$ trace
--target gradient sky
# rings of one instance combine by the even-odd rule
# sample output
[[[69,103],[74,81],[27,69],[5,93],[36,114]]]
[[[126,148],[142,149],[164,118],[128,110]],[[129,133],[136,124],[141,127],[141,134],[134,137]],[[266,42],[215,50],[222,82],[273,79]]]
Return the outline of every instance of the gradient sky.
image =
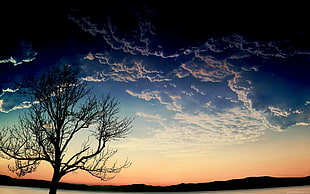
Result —
[[[131,134],[127,138],[112,142],[108,145],[119,150],[115,158],[120,162],[129,159],[133,163],[131,167],[122,171],[116,178],[108,182],[102,182],[82,172],[65,176],[62,181],[91,184],[127,184],[140,183],[156,185],[168,185],[186,182],[204,182],[251,176],[306,176],[310,174],[310,78],[310,35],[304,22],[306,18],[302,9],[303,5],[276,7],[258,5],[254,11],[250,5],[205,5],[194,1],[190,4],[181,3],[168,5],[165,1],[124,1],[119,0],[101,5],[93,3],[74,5],[32,5],[24,4],[1,13],[1,24],[4,30],[1,35],[0,72],[0,126],[11,126],[16,120],[17,116],[31,106],[31,101],[15,92],[13,83],[27,76],[34,76],[45,71],[55,64],[68,63],[78,66],[81,70],[80,78],[93,88],[93,93],[100,95],[110,93],[121,102],[121,115],[135,117]],[[51,179],[51,169],[43,162],[37,172],[24,178]],[[7,161],[0,160],[0,174],[14,175],[7,171]],[[74,144],[80,142],[86,134],[80,134],[75,140]]]

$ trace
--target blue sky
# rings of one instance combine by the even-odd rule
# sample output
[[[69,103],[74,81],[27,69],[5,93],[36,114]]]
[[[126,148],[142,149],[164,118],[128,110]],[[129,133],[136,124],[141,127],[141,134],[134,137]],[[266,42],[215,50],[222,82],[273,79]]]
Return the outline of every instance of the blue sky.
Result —
[[[189,7],[182,5],[180,9],[171,11],[169,6],[161,9],[159,4],[136,1],[132,4],[122,1],[108,4],[106,8],[73,5],[63,8],[50,7],[45,14],[40,10],[38,15],[32,15],[24,10],[20,10],[29,20],[32,29],[22,29],[19,35],[14,29],[14,35],[7,41],[8,48],[0,57],[1,74],[0,83],[0,125],[5,126],[13,123],[18,114],[27,110],[33,102],[17,93],[13,83],[27,76],[35,76],[45,71],[55,64],[68,63],[78,66],[81,70],[80,78],[90,86],[96,95],[112,94],[121,104],[121,115],[135,117],[131,134],[123,140],[111,144],[120,149],[121,155],[131,157],[134,163],[148,162],[152,164],[166,162],[170,165],[171,176],[177,176],[176,171],[187,168],[184,160],[202,168],[202,163],[218,152],[216,160],[219,166],[204,167],[207,170],[224,168],[220,165],[226,160],[234,160],[242,155],[251,154],[251,145],[257,152],[259,144],[268,144],[271,150],[277,150],[285,141],[290,142],[302,137],[299,141],[304,143],[295,145],[296,150],[290,150],[285,164],[282,171],[269,173],[272,175],[283,175],[293,176],[290,164],[293,160],[290,156],[295,152],[301,158],[309,152],[298,148],[309,146],[310,104],[310,84],[308,76],[310,71],[309,33],[304,29],[285,22],[273,23],[265,18],[254,17],[253,21],[261,22],[248,24],[237,15],[228,14],[236,23],[231,27],[231,21],[220,19],[211,21],[212,11],[205,15],[200,7],[193,4]],[[263,175],[264,169],[260,174],[258,170],[268,168],[256,166],[258,159],[247,163],[252,168],[239,170],[246,173],[232,173],[231,177],[247,175]],[[240,151],[234,155],[219,157],[220,153],[225,153],[230,146]],[[283,155],[282,150],[270,159],[271,165]],[[298,175],[304,175],[310,170],[302,164]],[[182,181],[178,176],[174,181],[168,180],[159,184]],[[46,19],[46,23],[37,21],[40,14]],[[140,172],[146,169],[135,165],[133,169]],[[214,172],[219,179],[227,178],[219,172]],[[143,173],[138,175],[132,180],[143,180]],[[270,152],[256,157],[271,157]],[[176,160],[181,161],[178,167],[172,167]],[[186,181],[202,181],[203,177],[198,179],[194,178]],[[61,10],[61,14],[53,16],[55,10]],[[256,32],[257,28],[267,29],[261,33]],[[151,185],[159,182],[149,180],[144,177]],[[190,8],[193,14],[183,15]],[[204,179],[212,179],[212,175],[208,174]],[[288,26],[293,31],[284,31]],[[43,37],[39,37],[40,33],[46,33]],[[303,159],[309,162],[309,156]],[[127,177],[125,172],[122,180]],[[196,14],[195,9],[201,11]]]

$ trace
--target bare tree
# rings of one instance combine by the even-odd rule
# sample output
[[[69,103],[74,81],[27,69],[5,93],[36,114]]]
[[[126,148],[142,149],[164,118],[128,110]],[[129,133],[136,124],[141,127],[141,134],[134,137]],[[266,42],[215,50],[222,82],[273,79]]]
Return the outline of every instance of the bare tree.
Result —
[[[53,173],[49,194],[56,194],[59,182],[64,175],[77,170],[83,170],[104,181],[112,178],[123,169],[130,166],[130,162],[126,160],[123,165],[112,164],[108,165],[108,161],[117,151],[106,149],[106,144],[111,140],[125,137],[131,128],[132,119],[126,117],[121,119],[117,116],[119,112],[119,103],[113,97],[107,96],[100,98],[91,95],[86,83],[81,82],[78,78],[79,70],[70,65],[59,65],[38,78],[22,82],[20,90],[31,97],[32,105],[25,114],[19,117],[19,121],[16,126],[3,128],[0,132],[0,153],[2,158],[15,160],[15,165],[9,165],[9,170],[20,176],[36,171],[41,161],[49,162],[53,169]],[[81,143],[79,151],[73,153],[68,151],[76,134],[87,134],[83,140],[78,139]]]

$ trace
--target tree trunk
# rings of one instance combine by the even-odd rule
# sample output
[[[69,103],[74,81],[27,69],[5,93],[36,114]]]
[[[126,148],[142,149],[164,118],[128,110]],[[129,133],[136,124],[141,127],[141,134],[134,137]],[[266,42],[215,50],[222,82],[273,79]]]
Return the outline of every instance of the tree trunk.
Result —
[[[61,179],[61,177],[58,171],[54,170],[53,176],[50,187],[49,194],[56,194],[57,192],[58,187],[60,179]]]

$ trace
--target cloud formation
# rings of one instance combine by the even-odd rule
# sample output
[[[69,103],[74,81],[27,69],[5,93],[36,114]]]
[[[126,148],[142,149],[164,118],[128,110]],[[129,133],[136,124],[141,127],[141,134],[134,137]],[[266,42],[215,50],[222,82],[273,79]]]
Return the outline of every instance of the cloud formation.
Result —
[[[11,112],[12,111],[21,109],[30,108],[32,105],[32,103],[28,101],[20,102],[22,103],[13,106],[9,106],[10,102],[6,102],[6,101],[1,99],[0,102],[0,112],[7,113]]]
[[[68,18],[91,36],[90,40],[96,40],[95,46],[86,46],[83,53],[78,55],[79,59],[75,61],[82,69],[81,79],[96,87],[96,94],[110,90],[121,103],[122,107],[125,111],[120,113],[135,115],[134,134],[115,145],[123,150],[161,154],[161,156],[176,159],[188,159],[204,157],[212,150],[224,146],[238,145],[263,140],[270,134],[275,134],[293,126],[305,127],[310,126],[309,114],[310,110],[310,103],[309,92],[303,91],[297,85],[306,80],[304,75],[295,83],[297,76],[284,80],[288,77],[280,72],[294,72],[294,68],[305,62],[304,57],[309,57],[309,52],[299,51],[292,47],[288,48],[281,42],[252,40],[244,36],[237,34],[209,38],[199,44],[191,45],[181,48],[162,41],[162,35],[147,14],[134,15],[135,23],[128,19],[128,26],[121,26],[115,17],[99,18],[71,12]],[[5,85],[0,96],[0,115],[20,110],[24,110],[31,107],[31,102],[13,95],[16,91],[9,89]],[[30,52],[18,58],[14,55],[7,57],[5,63],[9,63],[15,66],[35,59],[36,55]],[[301,75],[299,71],[295,71],[295,75]]]
[[[214,111],[220,111],[229,108],[241,105],[254,113],[266,112],[260,115],[269,122],[270,128],[278,130],[280,128],[284,129],[299,123],[308,123],[309,121],[300,118],[306,118],[307,111],[302,111],[298,117],[293,115],[289,110],[295,111],[302,110],[293,104],[289,106],[285,107],[272,101],[274,93],[279,89],[275,90],[271,88],[267,90],[262,86],[273,87],[270,83],[278,83],[274,87],[281,88],[289,93],[291,86],[274,79],[268,78],[269,74],[265,73],[266,64],[258,61],[268,61],[272,62],[276,65],[278,61],[274,59],[290,58],[296,56],[307,56],[307,54],[292,50],[284,52],[280,43],[274,42],[263,42],[259,41],[251,42],[239,35],[234,34],[230,36],[209,40],[200,47],[194,47],[186,49],[183,53],[179,55],[177,61],[161,58],[152,58],[152,63],[147,64],[148,58],[140,57],[132,58],[130,54],[119,57],[121,55],[108,52],[94,54],[90,53],[83,59],[90,61],[98,67],[93,73],[82,78],[86,81],[100,82],[110,80],[127,83],[145,80],[151,83],[150,86],[162,87],[160,89],[146,88],[137,92],[127,88],[126,92],[130,95],[147,101],[156,100],[170,111],[180,112],[186,109],[187,111],[194,112],[199,110],[201,105],[209,103],[216,104]],[[287,98],[277,98],[277,103],[287,104]],[[291,99],[298,100],[303,100],[308,94],[304,92],[303,96],[299,97],[295,96]],[[285,119],[290,119],[290,122],[284,122],[282,117],[279,117],[282,113],[286,115]],[[268,100],[259,96],[264,95],[271,96]],[[182,80],[188,80],[191,82],[181,84]],[[163,65],[169,63],[169,68]],[[252,63],[253,59],[259,63]],[[200,96],[205,96],[204,101]],[[271,107],[279,107],[277,110]],[[287,110],[285,113],[279,110]],[[304,104],[304,100],[299,102]],[[262,78],[267,81],[261,81]]]
[[[167,110],[179,112],[182,108],[182,106],[180,103],[180,102],[182,99],[182,97],[178,95],[174,95],[170,92],[167,91],[169,90],[154,91],[156,90],[150,91],[141,91],[141,93],[137,93],[130,90],[126,90],[127,93],[132,96],[135,97],[148,101],[153,100],[157,100],[160,104],[164,105],[167,109]]]
[[[287,58],[293,56],[297,54],[307,54],[300,51],[295,50],[292,46],[288,47],[282,42],[278,41],[256,41],[250,40],[238,34],[232,34],[232,35],[220,37],[221,38],[216,38],[212,37],[205,42],[204,46],[214,53],[221,53],[226,52],[229,50],[238,50],[244,53],[264,58],[276,57],[283,58]]]
[[[134,13],[134,21],[127,21],[130,18],[126,18],[125,17],[126,21],[131,23],[135,28],[130,31],[127,31],[125,36],[119,28],[123,28],[124,23],[117,23],[117,19],[112,16],[109,16],[103,19],[104,23],[101,23],[92,19],[90,16],[81,16],[79,11],[71,12],[68,16],[68,18],[79,26],[85,31],[88,32],[94,36],[100,35],[111,48],[127,53],[134,55],[139,54],[145,56],[155,56],[163,58],[174,58],[180,55],[177,53],[172,53],[166,54],[156,42],[157,41],[153,41],[156,34],[156,30],[155,27],[151,21],[152,13],[143,6],[142,8],[137,7],[138,10]]]
[[[235,108],[227,109],[225,112],[216,114],[208,114],[204,112],[199,112],[194,114],[181,112],[176,113],[170,118],[166,118],[165,115],[137,112],[136,115],[148,122],[157,123],[160,128],[151,125],[149,130],[153,134],[140,138],[129,137],[126,142],[121,144],[122,149],[130,149],[161,152],[166,157],[171,157],[177,159],[183,158],[188,158],[205,156],[211,150],[219,146],[226,145],[244,144],[244,143],[262,140],[268,128],[265,123],[260,114],[254,113],[244,108],[236,107]],[[185,154],[184,150],[188,150]]]
[[[28,42],[24,41],[21,41],[19,46],[16,49],[12,55],[6,58],[2,59],[0,59],[0,63],[11,63],[15,66],[35,60],[37,53],[32,49],[32,45]]]
[[[282,131],[293,126],[310,126],[310,97],[309,78],[310,69],[308,64],[310,51],[306,49],[296,49],[290,39],[282,40],[258,40],[239,34],[227,34],[223,36],[214,36],[204,35],[205,39],[200,41],[202,37],[190,37],[190,39],[182,39],[191,29],[175,30],[173,25],[179,25],[184,27],[182,19],[187,19],[186,13],[177,21],[163,19],[168,23],[162,24],[157,19],[161,16],[154,10],[150,10],[145,4],[137,3],[130,4],[130,9],[123,9],[124,5],[128,6],[129,2],[123,1],[118,8],[111,6],[112,2],[96,9],[90,9],[86,6],[79,9],[69,10],[68,19],[85,32],[82,36],[82,45],[91,39],[90,45],[83,45],[83,53],[77,53],[73,58],[70,52],[70,59],[82,68],[81,79],[100,89],[93,91],[98,94],[109,89],[124,103],[126,113],[137,116],[142,123],[138,132],[144,138],[131,137],[122,146],[136,149],[156,150],[167,155],[190,157],[194,154],[203,155],[216,146],[242,144],[264,139],[269,131]],[[17,90],[10,89],[9,83],[3,87],[0,97],[0,114],[8,113],[17,110],[29,108],[33,103],[16,95]],[[9,55],[0,57],[0,63],[4,66],[8,64],[15,66],[35,60],[38,55],[29,42],[24,41]],[[207,22],[191,25],[202,29]],[[78,43],[73,36],[74,44]],[[85,34],[90,36],[83,39]],[[182,47],[185,41],[187,46]],[[6,81],[11,78],[2,78]],[[80,51],[76,48],[73,52]]]
[[[0,94],[0,98],[1,97],[7,93],[13,93],[18,91],[20,89],[14,89],[8,88],[6,89],[2,89],[2,93]]]
[[[108,53],[97,53],[94,55],[90,53],[83,59],[92,60],[98,60],[99,64],[102,64],[96,70],[95,75],[87,76],[81,79],[88,81],[93,81],[97,82],[102,81],[106,81],[110,79],[115,81],[122,82],[134,82],[140,79],[146,79],[151,82],[155,82],[170,81],[170,79],[164,77],[163,72],[155,69],[150,69],[146,66],[149,66],[141,61],[139,61],[134,59],[130,60],[126,59],[126,58],[121,61],[114,61],[115,59],[109,57]]]
[[[8,113],[12,111],[22,109],[31,107],[32,103],[28,101],[23,101],[26,99],[23,99],[17,96],[16,91],[17,93],[18,89],[14,89],[9,88],[5,89],[2,89],[2,93],[0,95],[0,112],[4,113]]]

